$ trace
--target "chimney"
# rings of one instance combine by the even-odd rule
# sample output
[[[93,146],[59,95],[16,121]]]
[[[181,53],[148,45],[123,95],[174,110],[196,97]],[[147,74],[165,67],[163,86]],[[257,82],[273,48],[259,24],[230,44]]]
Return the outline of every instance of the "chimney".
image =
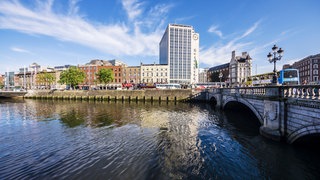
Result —
[[[235,59],[235,51],[232,51],[232,59]]]
[[[247,52],[242,52],[242,58],[246,58],[247,56]]]

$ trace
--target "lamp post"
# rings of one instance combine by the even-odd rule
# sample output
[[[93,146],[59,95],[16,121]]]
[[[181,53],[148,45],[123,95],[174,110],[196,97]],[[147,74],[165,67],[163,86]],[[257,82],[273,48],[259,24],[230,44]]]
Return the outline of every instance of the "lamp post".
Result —
[[[222,87],[221,80],[221,79],[223,76],[222,72],[220,72],[219,75],[220,83],[220,87]]]
[[[274,68],[273,73],[272,84],[277,84],[277,78],[276,65],[276,61],[280,61],[280,60],[282,57],[284,50],[283,51],[281,47],[278,51],[278,48],[275,44],[272,48],[273,53],[269,52],[269,54],[267,56],[270,63],[274,63]]]

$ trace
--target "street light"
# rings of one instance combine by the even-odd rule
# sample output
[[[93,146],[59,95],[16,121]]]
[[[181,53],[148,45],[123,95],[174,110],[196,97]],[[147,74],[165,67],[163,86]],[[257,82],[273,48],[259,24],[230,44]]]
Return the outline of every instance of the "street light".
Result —
[[[276,65],[276,61],[279,61],[282,57],[284,50],[283,51],[280,47],[279,51],[278,48],[275,44],[272,48],[273,53],[269,52],[269,54],[267,56],[269,60],[270,63],[274,63],[274,68],[273,73],[272,84],[277,84],[277,78]]]
[[[220,87],[222,87],[221,80],[221,79],[223,76],[222,72],[220,72],[219,75],[220,83]]]

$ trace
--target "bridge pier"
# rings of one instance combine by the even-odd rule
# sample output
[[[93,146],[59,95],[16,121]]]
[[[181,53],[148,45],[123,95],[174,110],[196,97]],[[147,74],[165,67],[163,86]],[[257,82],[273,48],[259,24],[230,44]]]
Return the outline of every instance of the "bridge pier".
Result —
[[[268,98],[264,100],[263,124],[260,128],[260,134],[265,137],[276,141],[280,141],[283,139],[281,131],[282,123],[281,124],[281,119],[283,119],[281,111],[283,111],[283,108],[281,108],[282,102],[278,100],[281,92],[280,92],[278,87],[273,87],[275,88],[267,88],[265,93]]]

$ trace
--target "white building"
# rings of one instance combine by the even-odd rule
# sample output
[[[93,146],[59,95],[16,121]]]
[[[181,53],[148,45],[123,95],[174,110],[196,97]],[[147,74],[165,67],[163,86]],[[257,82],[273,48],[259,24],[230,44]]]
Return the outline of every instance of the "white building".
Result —
[[[141,62],[141,75],[140,75],[142,84],[143,83],[149,84],[160,83],[168,83],[168,65],[164,64],[142,64]]]
[[[232,57],[229,66],[230,84],[232,86],[241,86],[246,84],[247,78],[251,76],[252,59],[251,58],[247,52],[242,52],[242,56],[237,56],[235,55],[235,51],[232,51]]]
[[[167,64],[169,67],[168,74],[170,83],[180,83],[193,84],[198,82],[199,48],[199,34],[195,32],[192,26],[187,25],[169,24],[163,36],[159,45],[160,51],[160,64]]]
[[[203,83],[208,82],[208,77],[207,76],[208,72],[208,68],[200,68],[199,71],[199,81],[197,82]]]

